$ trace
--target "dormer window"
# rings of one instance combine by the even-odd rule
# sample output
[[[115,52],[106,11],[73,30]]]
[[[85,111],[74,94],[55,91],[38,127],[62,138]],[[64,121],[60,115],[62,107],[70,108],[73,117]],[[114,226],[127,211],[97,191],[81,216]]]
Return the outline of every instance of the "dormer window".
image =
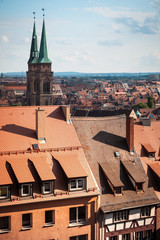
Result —
[[[43,185],[43,194],[48,194],[52,193],[52,183],[50,182],[44,182]]]
[[[79,190],[84,189],[84,179],[82,178],[83,179],[79,178],[81,179],[74,179],[70,180],[70,188],[71,192],[73,190]]]
[[[143,191],[143,183],[136,183],[136,191],[138,192],[139,191]]]
[[[0,189],[0,199],[4,199],[9,197],[9,190],[8,192],[9,187],[7,186],[1,186]]]
[[[117,194],[122,194],[122,191],[123,187],[118,187],[114,188],[115,195],[116,194],[119,195]]]
[[[29,188],[31,188],[30,184],[22,184],[21,187],[21,196],[30,196],[31,194],[31,189]]]

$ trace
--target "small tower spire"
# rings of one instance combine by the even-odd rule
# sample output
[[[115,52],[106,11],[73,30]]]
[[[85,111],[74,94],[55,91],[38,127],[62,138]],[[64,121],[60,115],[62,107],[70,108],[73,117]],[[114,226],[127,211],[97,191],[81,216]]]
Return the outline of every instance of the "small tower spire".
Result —
[[[37,63],[37,62],[39,55],[38,49],[37,38],[36,30],[35,21],[35,12],[33,12],[34,17],[34,21],[33,30],[32,39],[30,53],[30,57],[28,61],[28,63]]]
[[[42,9],[43,13],[43,20],[42,33],[41,37],[40,50],[39,56],[38,63],[51,63],[51,61],[48,57],[47,44],[46,37],[45,22],[45,18],[44,9]]]

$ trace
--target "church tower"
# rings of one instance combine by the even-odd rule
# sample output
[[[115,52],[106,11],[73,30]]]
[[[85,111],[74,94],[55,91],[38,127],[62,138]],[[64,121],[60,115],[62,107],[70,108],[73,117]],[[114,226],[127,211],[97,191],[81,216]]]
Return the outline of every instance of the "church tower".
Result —
[[[35,19],[34,17],[34,22],[32,38],[31,46],[30,55],[28,62],[27,81],[27,105],[52,105],[53,103],[53,73],[51,70],[51,66],[52,62],[51,61],[48,57],[47,46],[46,36],[45,23],[45,19],[43,19],[42,33],[41,37],[40,50],[38,51],[37,37],[36,32]]]

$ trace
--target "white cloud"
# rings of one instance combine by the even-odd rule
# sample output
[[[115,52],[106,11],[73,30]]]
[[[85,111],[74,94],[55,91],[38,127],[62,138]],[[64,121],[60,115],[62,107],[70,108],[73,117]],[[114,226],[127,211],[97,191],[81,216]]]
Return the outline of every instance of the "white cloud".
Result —
[[[136,12],[122,9],[118,10],[112,10],[111,8],[105,7],[94,7],[90,8],[85,8],[86,11],[88,11],[100,14],[101,15],[108,18],[126,18],[131,18],[135,20],[140,22],[144,22],[145,19],[150,17],[154,17],[155,15],[155,13],[153,12],[140,12],[142,11]]]
[[[4,35],[2,36],[2,40],[4,43],[8,43],[9,41],[8,37]]]

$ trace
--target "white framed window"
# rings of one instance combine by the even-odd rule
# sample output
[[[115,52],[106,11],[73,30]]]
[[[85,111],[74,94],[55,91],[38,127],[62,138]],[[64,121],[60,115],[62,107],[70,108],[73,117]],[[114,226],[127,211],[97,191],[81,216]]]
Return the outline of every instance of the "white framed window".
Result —
[[[143,207],[141,210],[141,216],[144,217],[150,216],[150,207]]]
[[[69,222],[71,226],[73,223],[73,225],[76,224],[84,224],[82,223],[86,222],[86,207],[85,206],[79,207],[70,208]]]
[[[74,179],[70,180],[70,190],[72,191],[73,190],[77,190],[84,189],[84,179],[80,178],[78,179]]]
[[[10,217],[8,216],[4,216],[6,217],[0,217],[0,232],[6,232],[10,230]]]
[[[128,212],[126,209],[125,211],[121,211],[117,212],[114,213],[114,221],[116,222],[128,220]]]
[[[54,224],[54,211],[52,210],[48,210],[50,211],[45,211],[45,226],[50,226]]]
[[[4,199],[9,197],[9,190],[8,192],[9,187],[7,186],[1,186],[0,189],[0,199]]]
[[[43,192],[44,194],[48,194],[52,192],[52,183],[50,182],[44,182],[43,185]]]
[[[31,193],[30,188],[30,184],[22,184],[21,187],[21,196],[29,196]]]
[[[22,214],[22,229],[28,229],[32,228],[32,214],[30,213],[26,214]]]

